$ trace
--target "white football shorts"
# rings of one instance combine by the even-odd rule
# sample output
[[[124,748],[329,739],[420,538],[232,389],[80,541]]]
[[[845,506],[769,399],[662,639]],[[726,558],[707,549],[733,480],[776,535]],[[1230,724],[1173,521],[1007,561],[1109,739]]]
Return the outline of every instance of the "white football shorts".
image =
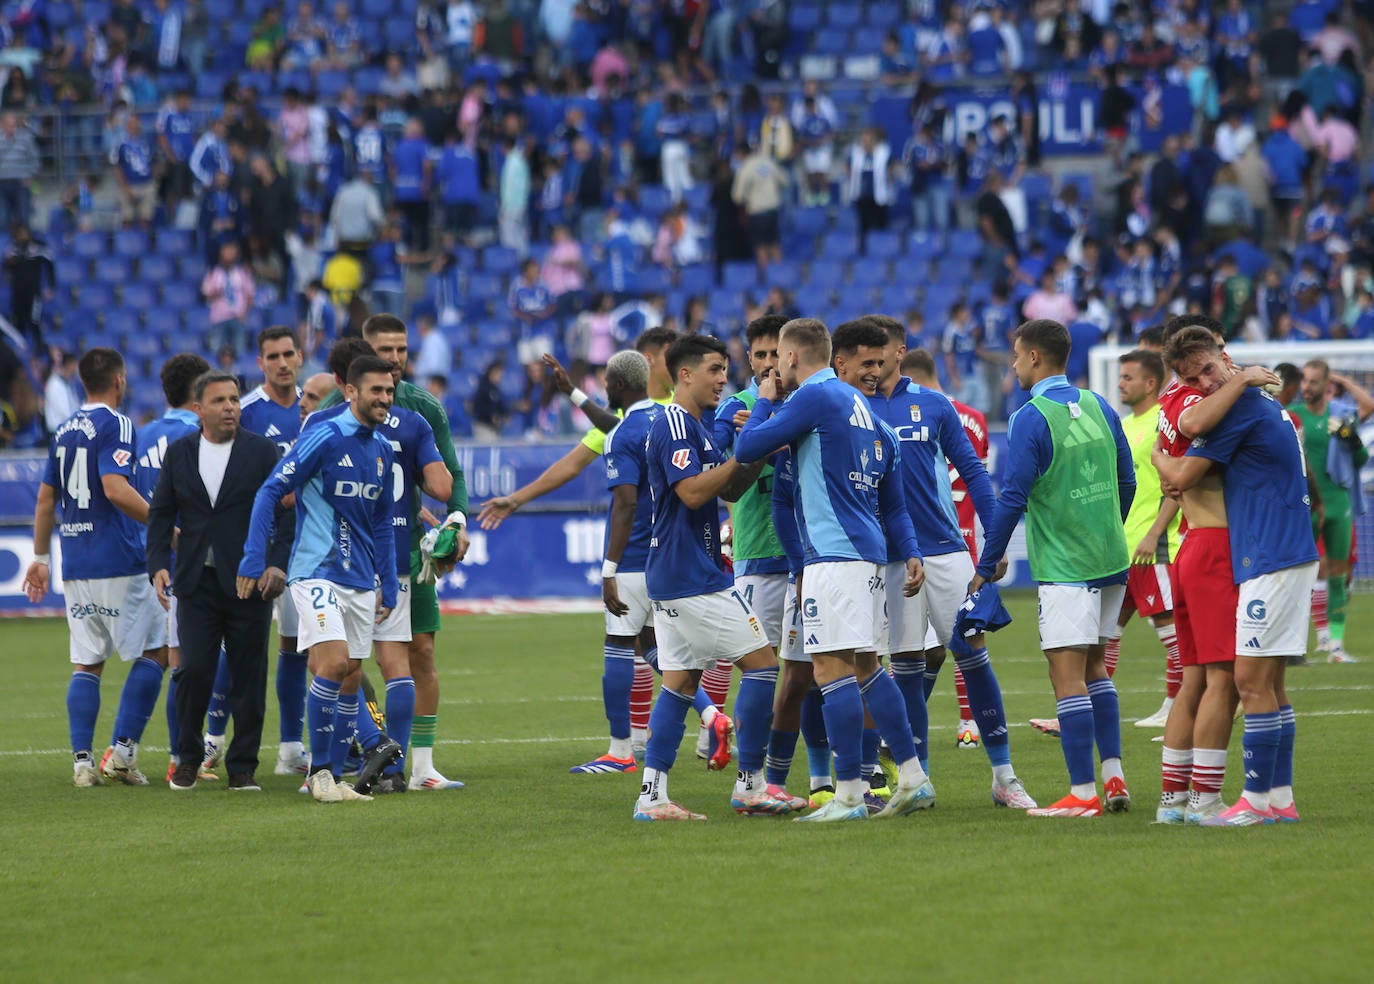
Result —
[[[780,646],[785,624],[785,599],[790,594],[795,595],[795,591],[790,590],[787,575],[782,573],[741,575],[736,578],[735,586],[751,606],[762,623],[768,643],[776,649]]]
[[[1318,569],[1318,561],[1307,563],[1256,576],[1239,584],[1236,617],[1236,655],[1241,656],[1283,657],[1306,653],[1310,608],[1310,596]]]
[[[974,573],[972,558],[966,550],[923,558],[925,580],[921,589],[914,597],[907,598],[902,594],[907,569],[904,562],[889,563],[886,567],[886,581],[888,627],[885,646],[879,650],[884,654],[914,652],[947,645],[953,634],[959,608],[967,596],[967,590]]]
[[[1125,596],[1125,584],[1091,587],[1061,584],[1042,584],[1038,586],[1039,609],[1038,623],[1042,650],[1065,648],[1085,648],[1106,642],[1111,636]]]
[[[607,636],[636,637],[647,625],[652,625],[653,615],[652,603],[648,595],[645,572],[618,572],[615,577],[618,597],[630,609],[625,615],[617,616],[605,611],[605,632]]]
[[[731,588],[714,593],[654,602],[654,623],[657,641],[659,667],[664,672],[682,670],[703,671],[722,659],[734,662],[768,644],[758,617],[738,589]]]
[[[376,625],[373,631],[373,642],[402,642],[409,643],[412,639],[411,620],[411,578],[407,575],[399,577],[397,600],[396,606],[384,621]]]
[[[794,584],[788,582],[784,606],[784,634],[779,654],[784,661],[811,663],[811,658],[805,651],[803,644],[801,616]]]
[[[336,586],[321,579],[303,579],[290,584],[290,591],[299,615],[298,650],[303,652],[322,642],[347,641],[350,659],[364,660],[370,656],[376,622],[376,592]]]
[[[274,615],[277,622],[279,637],[295,638],[299,635],[299,616],[294,601],[289,592],[285,592],[274,601]]]
[[[820,562],[807,566],[803,574],[802,610],[803,646],[809,656],[847,650],[875,651],[885,628],[885,571],[884,566],[864,561]]]
[[[69,647],[70,661],[75,665],[90,666],[101,664],[117,651],[122,661],[128,662],[138,658],[147,650],[159,648],[167,643],[166,616],[146,574],[107,578],[68,580],[64,585],[70,641]]]

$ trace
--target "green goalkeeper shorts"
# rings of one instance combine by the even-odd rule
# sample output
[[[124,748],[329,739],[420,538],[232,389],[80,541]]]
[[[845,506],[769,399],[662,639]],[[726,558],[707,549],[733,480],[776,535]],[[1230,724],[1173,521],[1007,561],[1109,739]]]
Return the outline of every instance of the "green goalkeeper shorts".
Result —
[[[440,612],[437,597],[436,584],[411,583],[411,630],[413,634],[438,632],[440,626]]]

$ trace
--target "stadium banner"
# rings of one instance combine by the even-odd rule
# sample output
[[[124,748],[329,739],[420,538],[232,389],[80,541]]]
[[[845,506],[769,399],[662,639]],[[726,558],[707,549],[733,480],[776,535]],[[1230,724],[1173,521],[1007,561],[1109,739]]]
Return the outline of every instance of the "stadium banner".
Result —
[[[1054,82],[1043,86],[1039,94],[1039,124],[1042,152],[1048,156],[1093,154],[1103,150],[1102,134],[1096,124],[1101,93],[1097,85],[1079,82]],[[1192,124],[1192,105],[1186,86],[1149,84],[1127,86],[1138,102],[1131,115],[1131,131],[1143,153],[1158,152],[1165,136],[1188,132]],[[947,107],[944,136],[948,146],[961,148],[967,133],[985,134],[990,121],[1001,114],[1015,118],[1018,112],[1014,96],[1004,87],[949,87],[941,92]],[[893,95],[874,98],[870,120],[884,131],[891,146],[900,149],[911,135],[910,97]]]
[[[440,582],[440,599],[452,605],[482,599],[517,599],[580,598],[594,600],[600,593],[600,572],[608,498],[603,486],[602,470],[594,465],[574,482],[514,514],[490,533],[474,527],[482,501],[524,485],[572,448],[570,443],[505,446],[467,445],[457,448],[471,497],[471,545],[464,563]],[[23,595],[23,577],[32,559],[32,511],[45,460],[41,454],[0,456],[0,616],[52,615],[64,609],[60,573],[60,538],[53,538],[53,592],[38,605],[30,606]],[[1018,528],[1008,548],[1010,566],[1004,587],[1031,587],[1022,528]],[[1005,431],[990,431],[989,466],[994,485],[999,485],[1006,454]],[[1374,542],[1374,513],[1368,513],[1358,521],[1360,542]],[[1356,577],[1374,577],[1374,551],[1362,551]]]

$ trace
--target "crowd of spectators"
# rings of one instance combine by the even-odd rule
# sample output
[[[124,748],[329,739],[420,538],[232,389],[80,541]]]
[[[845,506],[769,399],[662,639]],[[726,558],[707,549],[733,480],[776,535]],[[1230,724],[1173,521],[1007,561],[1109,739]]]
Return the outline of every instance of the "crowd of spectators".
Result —
[[[590,393],[608,356],[649,323],[720,334],[740,349],[741,325],[762,311],[844,318],[879,307],[907,321],[913,342],[935,349],[951,390],[998,418],[1008,410],[1007,333],[1024,317],[1053,317],[1073,326],[1082,369],[1090,342],[1129,339],[1173,311],[1207,309],[1244,340],[1365,338],[1374,327],[1374,203],[1360,164],[1370,23],[1357,3],[1352,20],[1331,0],[1268,12],[1256,2],[1066,0],[879,3],[785,0],[425,0],[269,3],[264,0],[87,0],[83,5],[35,0],[0,26],[0,61],[10,67],[0,104],[0,212],[13,226],[5,266],[11,277],[5,380],[12,428],[41,439],[40,393],[91,333],[140,343],[130,364],[145,373],[187,339],[243,370],[253,329],[266,321],[296,324],[311,362],[374,310],[403,314],[433,343],[418,379],[449,403],[460,434],[563,434],[580,425],[546,388],[543,351],[567,360]],[[1091,138],[1113,166],[1053,176],[1041,148],[1041,107],[1066,74],[1093,80],[1099,96]],[[96,142],[103,167],[71,182],[52,216],[33,216],[30,195],[43,147],[68,154],[73,132]],[[974,129],[953,111],[969,79],[1005,85],[1009,110]],[[1144,152],[1141,133],[1159,126],[1162,87],[1186,91],[1193,123]],[[913,91],[900,133],[868,113],[869,92]],[[11,381],[26,374],[34,396],[25,426]],[[116,202],[119,233],[102,232],[102,202]]]

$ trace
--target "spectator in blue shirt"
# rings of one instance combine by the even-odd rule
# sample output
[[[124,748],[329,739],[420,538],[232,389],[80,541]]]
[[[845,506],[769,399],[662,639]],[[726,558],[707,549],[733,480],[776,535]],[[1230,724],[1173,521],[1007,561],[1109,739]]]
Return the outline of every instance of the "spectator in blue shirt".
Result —
[[[444,147],[440,154],[435,170],[444,216],[443,230],[447,241],[467,240],[478,219],[481,193],[479,163],[472,147],[459,141],[456,127],[446,134]]]
[[[136,226],[146,229],[151,222],[156,203],[155,160],[152,143],[143,131],[142,123],[138,115],[130,112],[126,124],[126,136],[117,148],[115,156],[115,173],[121,194],[121,219],[126,227]]]
[[[1290,252],[1297,239],[1305,190],[1305,176],[1309,162],[1308,154],[1285,127],[1277,127],[1266,138],[1261,148],[1270,183],[1270,197],[1275,214],[1280,220],[1285,243]]]
[[[973,75],[992,76],[1003,74],[1007,67],[1007,55],[1005,43],[997,26],[986,11],[986,2],[979,2],[978,10],[970,20],[967,38],[969,72]]]
[[[920,125],[916,134],[908,141],[903,153],[903,161],[907,170],[915,226],[920,229],[938,232],[941,236],[948,230],[950,221],[950,188],[946,173],[949,157],[934,119],[927,118]]]
[[[160,110],[156,125],[159,149],[166,165],[163,177],[163,195],[169,217],[175,218],[179,203],[192,196],[194,180],[190,168],[190,159],[197,142],[197,128],[195,119],[190,111],[191,93],[184,89],[178,91],[170,102]]]
[[[429,143],[425,140],[422,122],[415,116],[406,121],[403,138],[393,148],[391,156],[391,177],[394,200],[403,218],[405,243],[409,249],[418,254],[428,254],[430,247],[430,210],[429,201],[433,171]]]

